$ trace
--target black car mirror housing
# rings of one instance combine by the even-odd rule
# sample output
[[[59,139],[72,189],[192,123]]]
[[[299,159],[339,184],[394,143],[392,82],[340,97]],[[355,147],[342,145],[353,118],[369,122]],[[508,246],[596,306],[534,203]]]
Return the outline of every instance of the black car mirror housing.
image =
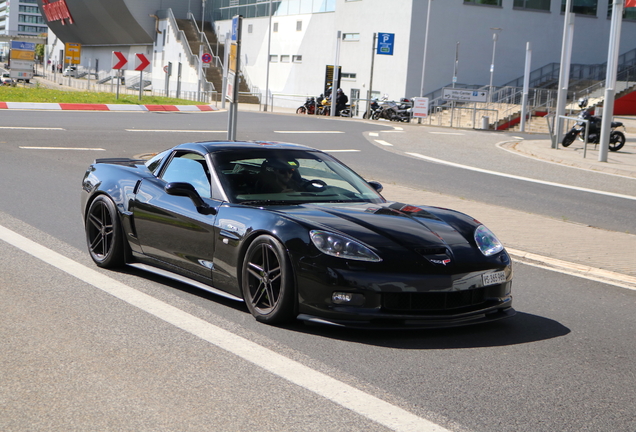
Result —
[[[184,182],[172,182],[165,185],[165,190],[168,195],[175,196],[182,196],[190,198],[200,213],[208,215],[211,214],[216,214],[216,210],[205,203],[192,184]]]

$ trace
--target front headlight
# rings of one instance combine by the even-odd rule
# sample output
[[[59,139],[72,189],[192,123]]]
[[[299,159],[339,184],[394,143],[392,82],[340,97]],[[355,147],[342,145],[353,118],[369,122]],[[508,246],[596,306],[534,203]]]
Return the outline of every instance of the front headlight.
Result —
[[[313,244],[322,252],[328,255],[348,259],[373,262],[379,262],[383,260],[370,249],[361,243],[344,236],[324,231],[312,230],[309,234]]]
[[[488,228],[483,225],[481,225],[475,230],[474,237],[477,245],[481,252],[486,256],[490,256],[501,252],[504,248],[500,241],[496,237]]]

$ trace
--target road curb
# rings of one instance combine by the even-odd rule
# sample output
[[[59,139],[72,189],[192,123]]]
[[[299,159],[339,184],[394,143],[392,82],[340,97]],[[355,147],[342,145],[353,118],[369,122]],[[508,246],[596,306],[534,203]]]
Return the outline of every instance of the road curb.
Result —
[[[509,248],[506,248],[507,252],[516,260],[524,263],[554,270],[564,273],[581,277],[633,290],[636,290],[636,278],[628,275],[565,261],[553,258]]]
[[[69,110],[78,111],[130,111],[153,112],[209,112],[219,110],[214,105],[140,105],[118,104],[99,104],[77,103],[47,103],[25,102],[0,102],[0,109],[34,110],[32,109],[43,110]]]

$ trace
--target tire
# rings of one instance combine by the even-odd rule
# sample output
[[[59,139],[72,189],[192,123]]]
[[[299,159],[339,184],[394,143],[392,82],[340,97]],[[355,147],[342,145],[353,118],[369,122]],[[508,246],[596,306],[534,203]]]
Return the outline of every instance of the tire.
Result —
[[[625,142],[626,141],[625,136],[622,132],[618,131],[613,131],[610,135],[610,137],[609,150],[615,152],[619,150],[624,146]]]
[[[244,299],[249,310],[256,320],[268,324],[279,324],[292,320],[295,307],[294,280],[287,252],[281,243],[273,237],[268,235],[260,235],[249,246],[244,257],[242,268],[242,291]]]
[[[576,132],[571,132],[573,131],[569,132],[564,136],[562,143],[561,143],[563,147],[567,147],[571,145],[574,141],[575,140],[577,135]]]
[[[368,113],[370,112],[366,111],[363,115],[362,119],[363,117],[363,119],[367,119],[367,117],[369,117]]]
[[[111,199],[104,195],[100,195],[92,201],[86,216],[85,227],[87,244],[90,255],[93,260],[99,267],[108,268],[116,268],[125,265],[126,247],[125,242],[118,213],[114,203]]]
[[[306,114],[306,110],[305,106],[301,106],[296,110],[296,114]]]

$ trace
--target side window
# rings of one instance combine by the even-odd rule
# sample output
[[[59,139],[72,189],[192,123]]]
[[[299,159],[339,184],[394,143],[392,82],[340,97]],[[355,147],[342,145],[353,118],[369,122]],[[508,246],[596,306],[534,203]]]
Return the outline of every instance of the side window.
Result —
[[[211,197],[210,177],[204,156],[194,153],[181,153],[174,156],[162,174],[161,178],[168,183],[173,182],[184,182],[192,184],[201,196],[207,198]]]
[[[155,175],[157,175],[157,170],[161,164],[162,161],[170,154],[170,150],[166,150],[166,151],[160,153],[154,156],[150,159],[145,164],[149,171],[150,171]]]

